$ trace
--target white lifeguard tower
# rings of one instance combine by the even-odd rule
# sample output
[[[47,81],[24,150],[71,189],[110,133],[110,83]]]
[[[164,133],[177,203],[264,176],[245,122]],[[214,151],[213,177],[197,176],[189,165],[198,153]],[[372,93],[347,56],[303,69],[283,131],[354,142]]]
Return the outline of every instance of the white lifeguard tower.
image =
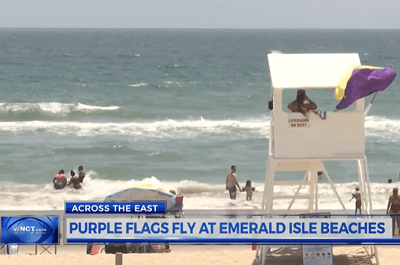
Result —
[[[269,147],[266,177],[262,202],[262,209],[264,214],[287,214],[318,213],[318,171],[322,171],[336,196],[331,200],[337,200],[341,205],[344,211],[349,214],[324,165],[324,161],[335,160],[354,161],[357,166],[359,187],[362,194],[362,212],[368,214],[372,214],[372,201],[370,192],[368,166],[365,150],[364,120],[366,114],[364,108],[364,98],[355,101],[356,107],[354,111],[327,111],[325,120],[315,113],[310,112],[307,117],[300,113],[290,113],[286,105],[282,104],[283,90],[292,89],[295,97],[297,89],[332,89],[332,100],[334,100],[334,89],[350,69],[356,65],[361,65],[359,55],[355,53],[343,54],[289,54],[273,53],[268,55],[268,60],[272,86],[271,91],[272,95]],[[276,179],[275,173],[281,171],[306,172],[302,181],[283,181]],[[299,185],[295,195],[287,196],[274,194],[274,185]],[[271,250],[271,246],[257,246],[256,261],[260,264],[265,265]],[[274,209],[274,203],[278,200],[291,201],[286,209]],[[309,200],[304,209],[292,209],[295,200]],[[374,255],[378,264],[377,247],[369,247],[367,250],[370,255]],[[304,187],[308,187],[308,194],[304,195],[298,192]],[[318,105],[318,99],[313,99]]]

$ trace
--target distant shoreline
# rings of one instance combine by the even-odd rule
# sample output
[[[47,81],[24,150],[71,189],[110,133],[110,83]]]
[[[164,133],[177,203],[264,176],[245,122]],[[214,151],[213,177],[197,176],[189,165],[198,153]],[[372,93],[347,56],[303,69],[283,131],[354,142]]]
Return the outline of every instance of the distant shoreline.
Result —
[[[81,27],[77,28],[71,27],[13,27],[0,27],[0,30],[62,30],[80,30],[84,31],[89,30],[173,30],[183,30],[208,31],[212,30],[219,31],[217,30],[236,31],[249,31],[247,30],[256,31],[383,31],[400,31],[400,28],[168,28],[157,27],[135,28],[128,28],[117,27],[113,28],[95,27]]]

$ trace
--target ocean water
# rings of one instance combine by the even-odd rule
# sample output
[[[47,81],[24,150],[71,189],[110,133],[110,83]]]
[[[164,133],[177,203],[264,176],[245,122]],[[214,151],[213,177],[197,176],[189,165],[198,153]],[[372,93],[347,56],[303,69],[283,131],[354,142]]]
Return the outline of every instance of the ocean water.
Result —
[[[275,50],[285,53],[357,52],[363,64],[392,67],[400,70],[400,30],[144,30],[0,29],[0,201],[0,210],[37,209],[62,209],[64,200],[102,200],[107,195],[138,183],[151,183],[166,189],[174,189],[183,194],[186,209],[232,208],[260,208],[266,167],[269,131],[269,112],[266,104],[270,98],[270,81],[266,54]],[[368,157],[374,208],[385,208],[392,187],[398,185],[400,134],[399,82],[397,78],[387,90],[379,94],[366,120],[366,153]],[[356,185],[356,164],[331,162],[326,165],[339,193],[350,199]],[[253,201],[246,203],[244,193],[233,203],[225,190],[225,177],[233,163],[239,168],[237,174],[242,187],[249,178],[256,188]],[[82,164],[88,173],[82,190],[54,190],[51,183],[53,176],[61,169],[67,171],[76,170]],[[325,180],[320,186],[320,208],[335,209],[341,208]],[[310,93],[314,100],[333,107],[337,104],[332,94],[320,95]],[[296,186],[277,187],[276,192],[286,194],[295,193]],[[395,184],[387,184],[388,178],[392,178]],[[286,95],[287,101],[294,95]],[[354,201],[347,206],[353,207]]]

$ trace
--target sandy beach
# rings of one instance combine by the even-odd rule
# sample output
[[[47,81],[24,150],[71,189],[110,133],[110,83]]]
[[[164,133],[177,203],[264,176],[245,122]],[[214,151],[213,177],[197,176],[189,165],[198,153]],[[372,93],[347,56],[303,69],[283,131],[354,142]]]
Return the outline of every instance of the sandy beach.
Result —
[[[151,265],[171,264],[182,265],[191,264],[195,265],[212,264],[220,265],[235,264],[239,264],[250,265],[254,263],[255,251],[251,251],[251,246],[203,245],[190,246],[177,245],[171,247],[172,251],[168,253],[136,254],[123,254],[123,264],[132,264]],[[100,265],[110,265],[115,264],[115,255],[102,253],[93,256],[84,254],[86,250],[84,246],[64,246],[58,247],[56,256],[54,253],[54,247],[51,249],[53,254],[44,253],[40,255],[39,254],[43,249],[38,247],[38,255],[34,255],[34,246],[21,246],[17,255],[0,255],[0,264],[25,265],[25,264],[36,265],[44,264],[73,265],[93,264]],[[333,247],[333,258],[334,264],[346,265],[359,264],[375,264],[375,260],[366,253],[364,248],[358,247]],[[272,258],[270,264],[289,264],[294,265],[303,263],[298,249],[285,249]],[[395,246],[379,246],[379,257],[381,265],[397,264],[400,259],[400,254],[399,247]]]

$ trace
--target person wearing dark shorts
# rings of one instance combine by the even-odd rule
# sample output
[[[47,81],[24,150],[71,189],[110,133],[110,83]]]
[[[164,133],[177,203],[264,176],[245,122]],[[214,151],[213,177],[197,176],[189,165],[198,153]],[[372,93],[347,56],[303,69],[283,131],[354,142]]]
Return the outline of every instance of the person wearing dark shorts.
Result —
[[[230,186],[228,190],[229,190],[230,199],[236,199],[236,193],[237,191],[236,186]]]
[[[355,215],[357,214],[357,210],[359,210],[361,216],[361,205],[362,207],[361,194],[360,190],[357,186],[356,191],[356,193],[352,194],[352,197],[350,201],[354,198],[356,199],[355,206]]]
[[[236,186],[240,189],[238,190],[241,191],[241,189],[237,180],[236,173],[235,175],[236,170],[236,166],[232,164],[231,169],[231,170],[226,177],[226,189],[229,190],[230,199],[231,199],[235,200],[236,198],[237,191]]]
[[[64,170],[61,169],[57,175],[53,178],[53,184],[55,189],[63,189],[67,184],[67,180],[64,173]]]

